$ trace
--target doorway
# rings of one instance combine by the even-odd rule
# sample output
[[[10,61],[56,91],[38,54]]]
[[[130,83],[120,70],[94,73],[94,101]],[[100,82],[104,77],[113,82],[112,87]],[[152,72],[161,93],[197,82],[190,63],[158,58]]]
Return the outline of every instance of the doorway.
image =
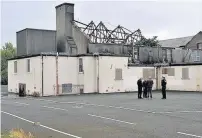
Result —
[[[19,96],[22,97],[26,96],[26,84],[20,83],[19,84]]]

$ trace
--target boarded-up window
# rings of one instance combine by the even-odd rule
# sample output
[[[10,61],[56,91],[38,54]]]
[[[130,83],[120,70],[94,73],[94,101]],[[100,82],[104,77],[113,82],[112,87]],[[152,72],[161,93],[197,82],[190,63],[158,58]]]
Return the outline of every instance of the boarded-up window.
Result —
[[[27,72],[30,72],[30,59],[27,59]]]
[[[17,73],[17,61],[14,61],[14,73]]]
[[[162,74],[168,74],[168,72],[167,68],[162,68]]]
[[[122,69],[118,68],[116,69],[115,70],[115,80],[122,80]]]
[[[182,79],[185,80],[189,79],[189,68],[182,68]]]
[[[169,76],[175,76],[175,69],[173,68],[162,68],[162,74],[167,74]]]
[[[167,72],[168,76],[175,76],[175,69],[173,68],[167,68]]]
[[[144,79],[148,79],[150,76],[153,80],[155,77],[155,69],[145,69],[144,67],[143,72],[143,77]]]
[[[79,72],[83,72],[83,59],[81,58],[79,58]]]

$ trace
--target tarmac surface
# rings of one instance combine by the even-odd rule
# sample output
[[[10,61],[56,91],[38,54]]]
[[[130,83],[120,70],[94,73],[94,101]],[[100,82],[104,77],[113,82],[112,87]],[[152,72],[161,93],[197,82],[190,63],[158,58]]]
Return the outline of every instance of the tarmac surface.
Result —
[[[3,132],[11,130],[13,128],[20,128],[35,135],[38,138],[193,138],[202,138],[202,93],[180,92],[168,92],[166,100],[161,99],[161,93],[153,93],[153,99],[137,99],[137,93],[115,94],[103,94],[81,95],[50,97],[42,97],[38,98],[28,97],[6,96],[1,98],[1,131]]]

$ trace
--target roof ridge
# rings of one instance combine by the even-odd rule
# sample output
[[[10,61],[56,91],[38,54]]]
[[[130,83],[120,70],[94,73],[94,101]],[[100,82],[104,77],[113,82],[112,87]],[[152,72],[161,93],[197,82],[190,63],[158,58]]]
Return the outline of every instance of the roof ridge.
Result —
[[[190,37],[194,37],[196,35],[194,35],[190,36],[180,37],[173,38],[161,40],[158,41],[164,41],[177,39],[187,38]]]

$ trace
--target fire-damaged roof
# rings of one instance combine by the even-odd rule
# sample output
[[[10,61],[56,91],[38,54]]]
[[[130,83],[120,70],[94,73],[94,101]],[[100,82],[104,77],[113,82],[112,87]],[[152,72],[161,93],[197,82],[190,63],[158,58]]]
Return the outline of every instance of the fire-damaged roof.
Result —
[[[114,44],[125,45],[135,45],[140,39],[141,41],[142,35],[140,29],[138,29],[135,31],[131,31],[128,29],[120,25],[119,25],[115,28],[112,30],[108,29],[104,24],[105,23],[101,22],[98,24],[97,25],[92,21],[88,24],[83,23],[79,21],[74,20],[74,25],[78,27],[85,35],[89,39],[90,43]]]

